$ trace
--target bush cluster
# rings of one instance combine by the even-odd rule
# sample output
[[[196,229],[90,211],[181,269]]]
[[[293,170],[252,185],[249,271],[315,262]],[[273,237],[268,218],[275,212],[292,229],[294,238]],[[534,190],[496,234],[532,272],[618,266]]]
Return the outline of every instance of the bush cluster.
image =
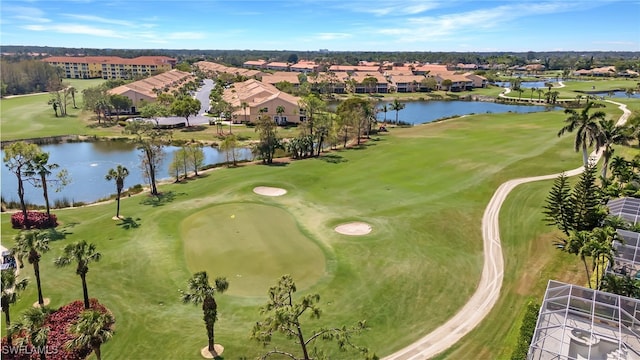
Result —
[[[89,347],[67,349],[66,344],[75,337],[70,332],[70,326],[76,322],[80,318],[80,314],[85,310],[83,301],[79,300],[68,304],[49,314],[46,319],[44,326],[49,328],[48,338],[47,336],[46,357],[49,360],[77,360],[86,359],[93,350]],[[38,352],[30,343],[22,347],[14,347],[13,351],[9,351],[7,344],[6,337],[2,337],[2,349],[8,349],[2,353],[2,360],[19,360],[40,359]],[[97,299],[91,298],[90,303],[90,308],[106,314],[109,310],[99,303]],[[23,332],[17,335],[17,337],[24,337],[28,335]],[[16,343],[16,336],[14,336],[14,344]]]
[[[49,216],[45,213],[37,211],[27,211],[27,216],[30,227],[36,229],[42,229],[53,228],[58,225],[57,218],[53,213]],[[22,212],[17,212],[12,215],[11,218],[12,227],[17,229],[24,228],[24,218]]]

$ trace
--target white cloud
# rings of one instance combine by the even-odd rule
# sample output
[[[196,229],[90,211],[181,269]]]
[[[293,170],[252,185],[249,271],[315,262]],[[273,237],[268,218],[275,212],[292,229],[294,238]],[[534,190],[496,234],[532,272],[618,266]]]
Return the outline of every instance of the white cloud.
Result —
[[[22,21],[26,21],[40,23],[47,23],[52,21],[47,18],[45,12],[39,9],[34,7],[14,6],[4,6],[2,9],[3,17],[5,17]]]
[[[329,40],[344,39],[349,38],[353,35],[346,33],[319,33],[314,36],[315,39],[320,40]]]
[[[386,0],[384,1],[368,2],[358,1],[345,3],[337,7],[342,9],[346,9],[351,11],[372,14],[378,16],[402,16],[419,14],[442,6],[439,1],[425,0],[396,1],[392,0]]]
[[[24,29],[34,31],[49,31],[58,33],[73,34],[78,34],[94,36],[116,38],[127,38],[122,34],[120,34],[112,30],[99,28],[80,24],[56,24],[54,25],[25,25],[21,27]]]
[[[107,18],[97,16],[93,15],[73,14],[62,14],[63,16],[78,20],[83,20],[94,23],[94,22],[129,27],[134,27],[135,25],[133,22],[122,20]]]

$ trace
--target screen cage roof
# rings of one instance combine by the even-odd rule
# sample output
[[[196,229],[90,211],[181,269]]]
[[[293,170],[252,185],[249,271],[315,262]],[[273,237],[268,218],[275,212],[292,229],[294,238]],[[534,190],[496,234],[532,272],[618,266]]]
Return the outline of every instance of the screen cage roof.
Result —
[[[622,197],[624,198],[613,199],[608,202],[607,205],[608,206],[610,215],[614,216],[618,216],[633,224],[639,223],[640,219],[640,199],[636,198],[626,197]]]
[[[599,360],[640,359],[640,300],[550,280],[545,295],[540,311],[536,327],[529,350],[528,359],[533,360],[569,359],[574,360]]]

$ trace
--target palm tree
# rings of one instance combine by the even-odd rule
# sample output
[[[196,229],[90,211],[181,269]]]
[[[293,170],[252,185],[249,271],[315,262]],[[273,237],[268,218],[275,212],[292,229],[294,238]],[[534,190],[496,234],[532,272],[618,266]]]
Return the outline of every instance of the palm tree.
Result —
[[[627,145],[632,138],[628,127],[624,126],[616,126],[616,122],[611,119],[606,120],[601,120],[600,123],[599,143],[603,148],[603,158],[602,177],[606,178],[609,162],[614,152],[613,145]]]
[[[620,156],[614,156],[610,163],[609,167],[612,172],[612,175],[617,178],[620,183],[625,183],[629,181],[631,177],[632,173],[630,168],[631,164],[624,157]]]
[[[533,93],[538,89],[535,87],[533,87],[529,90],[531,90],[530,101],[532,101]]]
[[[394,99],[393,103],[390,104],[390,108],[391,110],[396,112],[396,118],[395,123],[398,124],[398,115],[399,111],[405,108],[405,104],[399,102],[397,98],[395,99]]]
[[[542,101],[541,100],[541,95],[544,94],[544,90],[542,89],[537,89],[536,91],[538,94],[538,102]]]
[[[586,259],[589,255],[589,245],[591,239],[591,235],[589,231],[573,231],[570,236],[566,239],[562,239],[555,243],[556,248],[571,254],[578,255],[582,261],[584,265],[587,277],[589,280],[589,286],[591,289],[590,273],[589,268],[587,264]]]
[[[640,298],[640,280],[632,279],[629,275],[623,276],[619,276],[611,274],[606,274],[603,278],[601,285],[601,290],[619,295],[624,296],[635,298]]]
[[[72,98],[73,106],[74,109],[77,109],[75,97],[76,90],[77,91],[75,87],[71,86],[68,87],[68,92],[69,92]]]
[[[55,259],[54,264],[59,267],[63,267],[68,265],[73,261],[77,262],[76,272],[81,278],[82,282],[85,310],[90,308],[89,298],[86,281],[86,275],[89,270],[88,264],[91,262],[98,262],[101,257],[101,253],[97,252],[94,244],[88,243],[84,240],[76,243],[66,245],[63,250],[63,255]]]
[[[127,168],[122,166],[123,165],[119,165],[114,169],[110,169],[105,177],[107,181],[115,180],[116,184],[117,194],[117,210],[116,217],[119,218],[120,202],[121,194],[124,187],[124,182],[125,178],[130,174]]]
[[[17,346],[22,347],[26,346],[28,340],[36,348],[41,360],[46,359],[46,347],[50,328],[45,326],[46,319],[50,312],[47,308],[29,308],[24,312],[21,320],[12,325],[11,333],[15,333],[24,332],[27,336],[18,339]]]
[[[242,109],[244,113],[244,120],[246,124],[248,122],[247,117],[247,113],[248,103],[243,101],[241,104]]]
[[[10,306],[15,303],[16,303],[19,298],[19,293],[23,291],[28,284],[28,279],[26,278],[16,281],[16,277],[14,269],[6,269],[1,271],[1,305],[2,311],[5,315],[6,329],[9,329],[11,325],[10,314]],[[12,344],[12,338],[11,334],[7,334],[7,342],[10,347]]]
[[[276,112],[278,116],[279,122],[283,121],[282,120],[282,115],[285,111],[285,110],[284,106],[280,105],[279,104],[276,108]]]
[[[598,111],[592,114],[588,114],[593,104],[592,102],[588,102],[584,109],[579,113],[572,109],[566,109],[564,113],[570,115],[565,121],[566,125],[559,131],[557,135],[560,136],[567,132],[572,132],[576,129],[576,135],[574,145],[575,152],[582,148],[583,158],[583,164],[588,166],[588,156],[587,147],[596,143],[596,147],[601,147],[599,135],[601,133],[599,120],[603,120],[606,115],[603,111]]]
[[[77,322],[71,326],[70,331],[75,337],[65,345],[69,348],[79,348],[92,347],[97,359],[101,360],[101,345],[110,340],[114,336],[114,331],[112,326],[115,322],[114,317],[109,313],[103,313],[94,309],[81,312],[80,318]]]
[[[32,184],[37,187],[42,187],[43,191],[43,196],[45,201],[47,216],[50,217],[50,207],[48,195],[48,183],[47,178],[52,174],[52,170],[59,168],[59,164],[49,164],[49,153],[43,152],[34,157],[33,161],[28,166],[25,172],[25,176],[33,178],[33,177],[37,177]],[[66,179],[62,179],[62,185],[66,185]]]
[[[46,233],[35,230],[29,231],[22,231],[14,237],[15,246],[13,251],[19,259],[27,257],[29,263],[33,265],[34,273],[36,280],[38,295],[38,303],[40,307],[44,306],[44,299],[42,293],[40,275],[39,262],[41,257],[41,253],[45,253],[49,251],[49,239]]]
[[[606,261],[613,263],[614,250],[612,242],[618,238],[616,230],[611,227],[606,227],[604,228],[597,228],[592,231],[592,240],[589,245],[589,250],[590,254],[596,274],[596,283],[595,289],[599,289],[600,285],[600,262],[604,270]]]
[[[206,271],[202,271],[194,274],[192,278],[188,280],[188,291],[181,291],[183,303],[192,303],[196,305],[202,304],[203,313],[208,337],[208,351],[214,354],[214,325],[217,318],[217,304],[214,298],[214,292],[222,293],[228,289],[228,282],[225,278],[219,277],[215,279],[215,286],[211,286]]]
[[[387,104],[384,104],[380,109],[383,113],[384,111],[384,122],[386,125],[386,116],[389,109],[388,110]]]

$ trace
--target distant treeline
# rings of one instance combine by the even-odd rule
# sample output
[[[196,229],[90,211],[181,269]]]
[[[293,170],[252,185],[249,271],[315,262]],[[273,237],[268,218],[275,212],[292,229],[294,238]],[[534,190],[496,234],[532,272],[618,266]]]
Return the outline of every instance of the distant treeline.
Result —
[[[504,64],[510,66],[527,64],[535,61],[541,63],[551,70],[575,69],[608,65],[614,65],[620,70],[640,68],[640,51],[578,51],[524,52],[383,52],[376,51],[352,52],[343,51],[337,52],[327,50],[309,51],[244,50],[196,50],[147,49],[143,50],[129,49],[100,49],[35,46],[2,46],[2,52],[16,54],[10,57],[3,56],[3,58],[15,60],[30,58],[44,54],[59,56],[68,55],[103,56],[118,56],[126,58],[149,55],[162,55],[176,58],[180,61],[192,63],[201,60],[212,61],[238,67],[248,60],[288,61],[296,59],[314,60],[319,63],[342,64],[356,65],[360,61],[391,61],[400,63],[416,61],[420,62],[454,64],[462,63],[473,64]]]
[[[17,62],[9,62],[2,59],[0,62],[0,96],[34,93],[48,91],[52,83],[56,82],[60,82],[56,68],[44,62],[36,60],[28,60]]]

